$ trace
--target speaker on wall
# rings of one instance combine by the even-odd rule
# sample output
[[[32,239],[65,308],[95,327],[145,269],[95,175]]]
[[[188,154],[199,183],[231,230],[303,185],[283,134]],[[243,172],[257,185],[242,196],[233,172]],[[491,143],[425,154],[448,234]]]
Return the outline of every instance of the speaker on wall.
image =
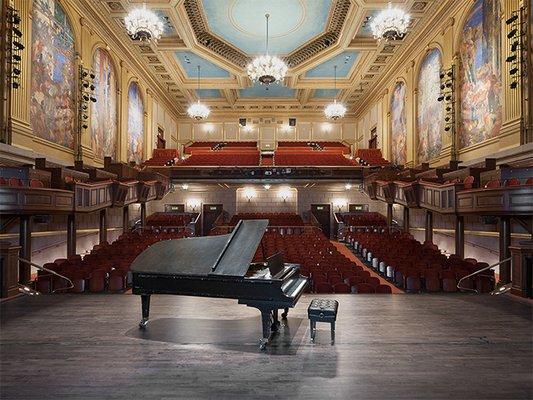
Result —
[[[239,124],[241,127],[245,127],[247,122],[246,119],[247,118],[239,118]]]
[[[291,127],[295,127],[296,125],[296,118],[289,118],[289,126]]]

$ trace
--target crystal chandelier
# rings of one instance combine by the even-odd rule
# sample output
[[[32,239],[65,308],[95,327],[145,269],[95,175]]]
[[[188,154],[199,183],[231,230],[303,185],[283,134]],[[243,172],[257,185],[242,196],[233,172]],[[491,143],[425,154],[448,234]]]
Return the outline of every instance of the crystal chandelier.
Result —
[[[336,84],[337,68],[337,64],[334,67],[334,87],[335,95],[334,102],[327,105],[324,111],[326,118],[334,120],[337,120],[343,117],[347,111],[345,106],[341,103],[337,103],[336,98]]]
[[[388,8],[382,11],[375,17],[371,21],[370,25],[374,38],[379,40],[383,39],[387,40],[402,39],[408,28],[410,21],[410,16],[402,10],[398,8],[392,8],[390,1],[388,4]]]
[[[146,3],[143,3],[143,7],[132,10],[124,19],[126,29],[128,34],[134,39],[138,39],[142,41],[148,40],[146,41],[152,40],[156,41],[161,38],[164,28],[164,24],[156,14],[150,10],[146,8]]]
[[[192,103],[187,110],[188,116],[198,121],[205,119],[209,116],[210,110],[207,106],[200,102],[199,96],[200,82],[200,64],[197,67],[197,87],[198,99],[196,103]]]
[[[285,76],[288,70],[287,66],[280,58],[268,54],[268,41],[269,29],[268,31],[269,14],[266,14],[266,54],[256,57],[247,67],[247,73],[251,80],[264,85],[268,85],[280,82]]]

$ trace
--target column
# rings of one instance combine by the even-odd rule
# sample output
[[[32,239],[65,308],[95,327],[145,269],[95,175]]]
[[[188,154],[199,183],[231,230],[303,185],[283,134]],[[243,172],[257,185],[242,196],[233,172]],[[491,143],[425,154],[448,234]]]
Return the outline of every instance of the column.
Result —
[[[20,224],[19,243],[21,248],[20,253],[20,257],[29,261],[31,261],[32,249],[31,239],[32,221],[32,217],[25,215],[20,217]],[[19,264],[19,283],[26,284],[30,281],[31,277],[31,266],[25,263],[21,262]]]
[[[146,203],[142,202],[140,207],[141,221],[141,227],[143,227],[144,229],[146,218]]]
[[[107,209],[103,208],[105,209],[100,210],[99,221],[99,241],[100,243],[105,242],[107,242]]]
[[[464,217],[459,215],[456,216],[455,225],[455,254],[461,256],[459,257],[464,258]]]
[[[509,247],[511,243],[511,230],[510,217],[506,216],[500,218],[500,222],[499,243],[500,250],[499,251],[500,255],[499,257],[500,261],[510,257],[510,251]],[[511,282],[511,265],[510,261],[504,263],[500,265],[499,269],[500,273],[499,275],[500,283],[505,284]]]
[[[433,215],[432,211],[427,210],[429,211],[426,211],[426,215],[425,236],[425,241],[431,243],[433,242]]]
[[[410,231],[410,211],[408,207],[406,206],[404,206],[403,211],[403,228],[406,233],[409,233]]]
[[[129,206],[124,206],[123,209],[123,233],[126,233],[129,229]]]
[[[73,213],[68,215],[67,222],[67,258],[76,254],[76,229],[75,214]]]

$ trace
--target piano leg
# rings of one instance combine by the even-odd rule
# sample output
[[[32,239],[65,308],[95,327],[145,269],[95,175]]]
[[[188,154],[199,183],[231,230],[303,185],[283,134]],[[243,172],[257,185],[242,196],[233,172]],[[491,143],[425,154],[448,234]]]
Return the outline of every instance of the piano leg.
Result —
[[[272,309],[272,318],[273,322],[272,323],[271,330],[274,332],[278,331],[279,329],[280,324],[278,316],[278,309],[274,309],[273,311]]]
[[[263,337],[260,341],[260,349],[263,350],[265,349],[268,342],[271,334],[272,320],[272,311],[269,309],[260,309],[262,320],[262,329]]]
[[[282,319],[286,319],[288,315],[289,309],[290,308],[284,308],[284,312],[281,315]]]
[[[142,318],[139,324],[139,328],[143,329],[147,326],[149,317],[150,297],[150,295],[141,295],[142,316]]]

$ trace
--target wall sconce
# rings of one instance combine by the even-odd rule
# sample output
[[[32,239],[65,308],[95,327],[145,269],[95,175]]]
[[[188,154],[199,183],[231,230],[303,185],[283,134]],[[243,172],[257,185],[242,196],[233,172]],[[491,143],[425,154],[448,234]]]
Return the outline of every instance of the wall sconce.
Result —
[[[188,203],[189,209],[193,210],[191,211],[193,212],[197,212],[197,209],[199,209],[201,202],[197,199],[190,199]]]
[[[346,190],[350,190],[352,189],[352,185],[350,183],[346,183],[348,184],[345,184],[345,188]]]
[[[265,190],[269,190],[271,187],[271,185],[270,184],[267,184],[263,185],[263,186]]]
[[[188,190],[189,186],[188,184],[184,183],[181,185],[181,188],[184,190]]]
[[[323,123],[322,126],[322,130],[327,133],[331,132],[332,128],[332,125],[329,123]]]
[[[286,187],[282,187],[279,191],[279,196],[283,201],[284,202],[291,196],[291,192],[290,188]]]
[[[255,196],[255,191],[253,188],[247,187],[249,188],[244,188],[243,192],[243,196],[248,200],[249,203]]]
[[[289,133],[291,131],[291,127],[287,124],[283,124],[281,127],[282,134],[283,133]]]
[[[333,205],[337,210],[337,212],[342,212],[343,208],[347,205],[347,200],[345,199],[334,199],[333,201]]]
[[[253,127],[249,125],[247,125],[243,127],[244,132],[247,133],[251,133],[253,131]]]

